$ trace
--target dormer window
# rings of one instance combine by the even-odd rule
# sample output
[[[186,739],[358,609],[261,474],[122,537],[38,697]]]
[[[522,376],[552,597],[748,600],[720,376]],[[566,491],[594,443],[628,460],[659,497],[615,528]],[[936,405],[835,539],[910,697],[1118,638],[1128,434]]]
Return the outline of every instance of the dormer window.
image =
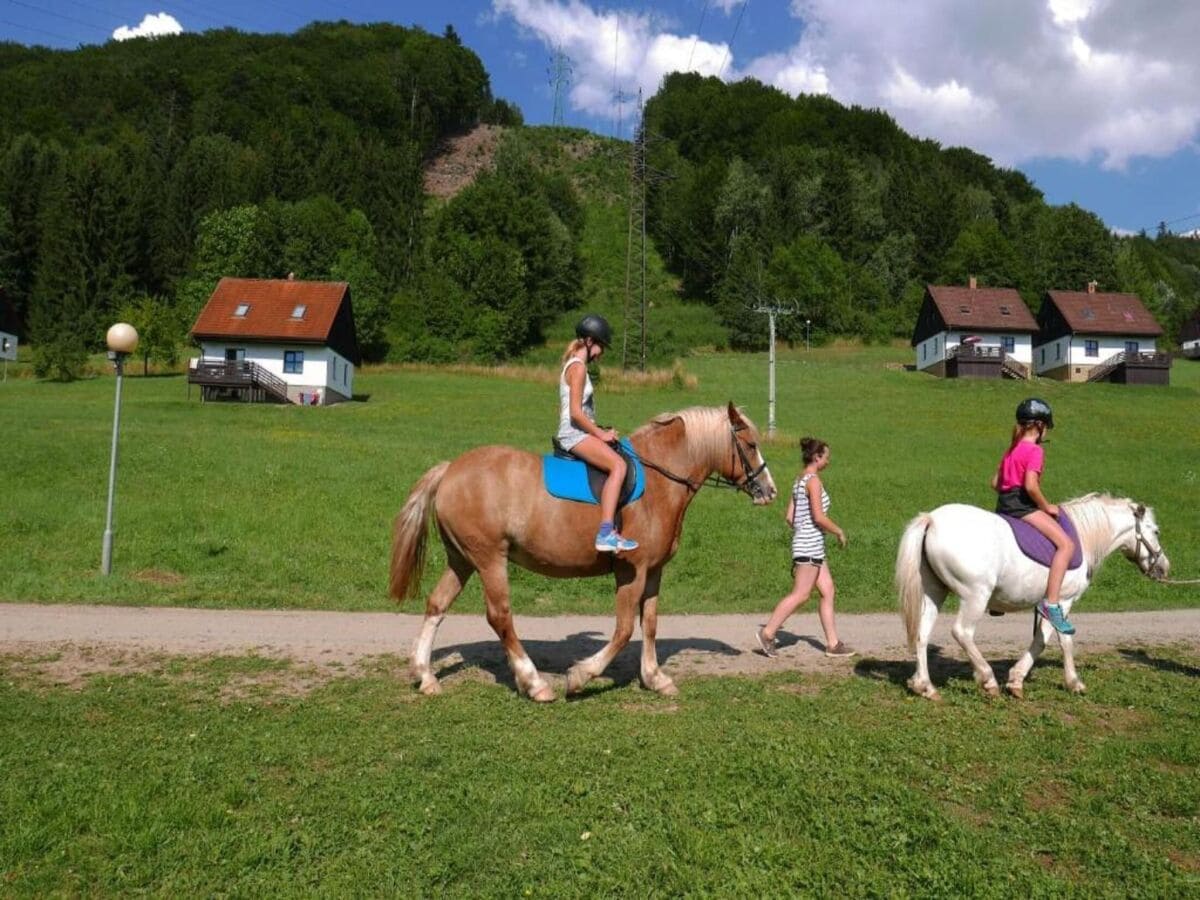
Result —
[[[999,308],[1001,315],[1006,316],[1011,315],[1011,308],[1006,305],[1001,305]]]
[[[295,306],[291,314],[291,319],[302,319],[306,312],[307,306],[302,304]]]
[[[1082,308],[1082,316],[1084,319],[1091,320],[1095,318],[1094,311],[1090,308]]]
[[[234,317],[243,318],[247,315],[250,308],[250,303],[239,303],[235,309],[233,315]]]
[[[963,314],[969,314],[971,310],[968,305],[963,304],[959,306],[959,312]]]
[[[1134,317],[1131,311],[1125,310],[1127,311],[1123,311],[1123,318],[1128,322],[1134,322]]]

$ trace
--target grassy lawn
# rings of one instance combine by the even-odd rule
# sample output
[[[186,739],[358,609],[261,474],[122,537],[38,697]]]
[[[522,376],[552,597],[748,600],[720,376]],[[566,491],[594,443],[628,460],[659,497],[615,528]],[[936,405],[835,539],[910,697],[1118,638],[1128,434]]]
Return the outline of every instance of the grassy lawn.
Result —
[[[863,659],[850,677],[692,678],[675,702],[627,686],[600,682],[579,701],[539,708],[498,685],[462,680],[436,701],[419,699],[398,681],[394,661],[382,660],[360,677],[339,677],[295,697],[302,674],[261,658],[141,661],[139,673],[94,676],[76,692],[33,674],[40,661],[0,657],[0,894],[256,895],[366,894],[512,896],[849,894],[898,896],[1195,895],[1200,888],[1199,661],[1181,651],[1153,650],[1087,659],[1083,672],[1091,691],[1084,699],[1065,694],[1056,661],[1034,672],[1035,702],[984,702],[963,667],[956,667],[941,705],[908,697],[898,683],[908,667]]]
[[[385,590],[391,521],[418,476],[433,464],[482,443],[507,443],[541,452],[547,447],[557,412],[554,372],[530,368],[523,377],[413,370],[366,370],[355,386],[370,399],[327,409],[200,403],[180,376],[126,379],[113,577],[98,576],[112,410],[111,376],[62,385],[14,377],[0,387],[0,431],[5,437],[0,533],[0,598],[13,600],[357,609],[391,609]],[[834,516],[850,533],[850,549],[830,552],[843,611],[891,609],[891,571],[899,533],[912,514],[952,500],[990,505],[989,477],[1006,443],[1013,408],[1024,395],[1038,393],[1053,403],[1060,424],[1048,449],[1047,491],[1052,500],[1104,489],[1155,505],[1175,575],[1196,578],[1200,569],[1200,364],[1177,361],[1169,388],[941,380],[903,370],[907,348],[837,347],[781,352],[778,370],[778,439],[766,449],[776,481],[785,493],[797,468],[796,439],[810,433],[830,441],[834,459],[826,474]],[[753,508],[745,497],[706,488],[689,511],[680,553],[665,572],[663,612],[769,609],[788,584],[788,537],[781,500],[772,509]],[[661,411],[734,399],[766,428],[766,357],[711,352],[686,361],[698,387],[624,387],[600,383],[598,401],[601,418],[627,432]],[[1083,609],[1131,609],[1197,605],[1200,589],[1154,585],[1119,557],[1110,560],[1084,601]],[[608,580],[553,581],[518,573],[514,577],[514,607],[519,613],[600,612],[612,609]],[[474,580],[454,611],[482,608]],[[434,553],[426,583],[441,562]]]

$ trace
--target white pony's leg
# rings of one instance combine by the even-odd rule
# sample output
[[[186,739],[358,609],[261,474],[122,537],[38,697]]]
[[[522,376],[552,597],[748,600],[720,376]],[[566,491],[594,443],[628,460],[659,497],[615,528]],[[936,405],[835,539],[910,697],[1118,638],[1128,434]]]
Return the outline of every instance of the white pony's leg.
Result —
[[[1024,699],[1023,688],[1024,681],[1045,648],[1052,626],[1043,618],[1035,614],[1036,620],[1031,644],[1014,665],[1009,674],[1006,686],[1007,691],[1013,696],[1019,699]]]
[[[987,696],[999,696],[1000,690],[992,669],[974,642],[974,632],[979,621],[986,609],[988,596],[960,597],[960,610],[951,631],[953,635],[968,656],[973,666],[975,679]]]
[[[1070,692],[1077,694],[1085,693],[1086,687],[1078,675],[1073,658],[1073,636],[1060,634],[1059,639],[1063,657],[1064,680],[1067,688]],[[1064,615],[1069,615],[1070,608],[1073,604],[1073,600],[1063,600],[1062,605]]]
[[[925,579],[922,603],[920,624],[915,651],[916,661],[916,671],[908,682],[908,687],[915,693],[928,699],[936,700],[940,699],[940,695],[932,683],[928,666],[928,645],[940,608],[946,597],[945,588],[929,573],[931,577]],[[922,568],[927,572],[927,566]]]

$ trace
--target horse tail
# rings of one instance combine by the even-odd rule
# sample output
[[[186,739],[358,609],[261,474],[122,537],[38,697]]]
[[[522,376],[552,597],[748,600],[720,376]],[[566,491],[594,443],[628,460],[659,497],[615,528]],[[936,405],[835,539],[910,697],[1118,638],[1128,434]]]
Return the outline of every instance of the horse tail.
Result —
[[[899,597],[900,610],[905,626],[910,650],[916,647],[923,608],[924,592],[921,573],[924,553],[924,539],[932,519],[929,513],[921,513],[909,522],[901,538],[895,568],[895,584]]]
[[[429,519],[433,510],[437,489],[449,466],[450,462],[441,462],[426,472],[417,482],[395,520],[390,571],[389,593],[397,601],[417,596],[425,560],[425,553]]]

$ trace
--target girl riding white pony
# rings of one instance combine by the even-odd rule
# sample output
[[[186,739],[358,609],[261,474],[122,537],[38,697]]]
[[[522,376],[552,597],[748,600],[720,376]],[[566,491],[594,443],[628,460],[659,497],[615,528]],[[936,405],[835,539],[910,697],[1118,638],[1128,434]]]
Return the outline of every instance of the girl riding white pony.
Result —
[[[901,538],[894,576],[910,647],[916,651],[916,672],[907,684],[917,694],[935,700],[940,696],[929,678],[927,647],[936,618],[947,595],[954,592],[961,600],[952,633],[970,659],[976,680],[987,695],[999,695],[997,678],[973,641],[976,627],[986,610],[1013,612],[1032,609],[1043,600],[1048,568],[1026,557],[1019,548],[1009,525],[998,515],[964,504],[948,504],[912,519]],[[1065,573],[1061,587],[1061,605],[1064,619],[1092,580],[1103,560],[1118,549],[1146,575],[1160,581],[1169,575],[1169,560],[1162,550],[1153,510],[1139,503],[1102,494],[1091,494],[1060,504],[1076,526],[1084,564]],[[1013,696],[1022,697],[1024,680],[1054,630],[1045,617],[1036,617],[1032,643],[1010,671],[1006,688]],[[1086,688],[1074,668],[1072,635],[1060,632],[1065,682],[1070,691],[1081,694]]]

